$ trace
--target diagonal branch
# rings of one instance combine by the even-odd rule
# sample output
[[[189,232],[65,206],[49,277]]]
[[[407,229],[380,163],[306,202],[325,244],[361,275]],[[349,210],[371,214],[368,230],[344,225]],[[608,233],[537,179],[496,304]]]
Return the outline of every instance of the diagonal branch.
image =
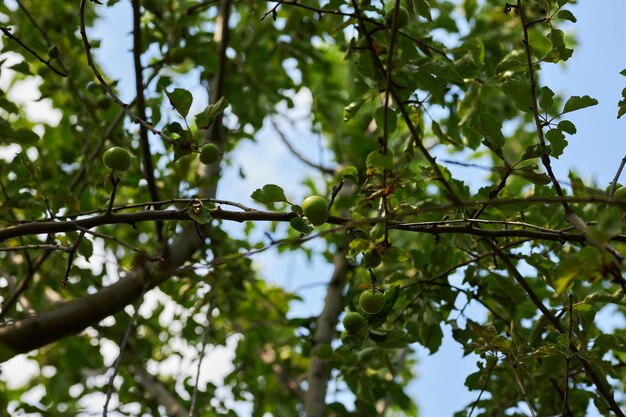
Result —
[[[80,21],[80,33],[84,47],[88,64],[97,79],[106,92],[131,119],[134,122],[139,124],[147,129],[154,134],[159,136],[174,146],[179,146],[178,142],[163,132],[157,129],[145,120],[134,113],[130,108],[129,104],[124,103],[117,95],[106,81],[93,60],[91,52],[92,47],[87,36],[85,22],[85,6],[86,0],[81,0],[79,9]]]
[[[568,331],[563,326],[558,318],[547,308],[512,262],[508,254],[499,249],[495,243],[490,240],[486,240],[487,243],[502,261],[513,277],[526,293],[531,301],[541,312],[559,333],[567,335]],[[574,357],[578,360],[582,367],[592,380],[601,396],[605,399],[610,409],[619,417],[624,417],[624,414],[615,400],[609,384],[603,376],[598,375],[590,363],[580,355],[578,355],[579,351],[578,347],[571,341],[569,341],[569,349]]]
[[[0,26],[0,29],[4,34],[6,36],[14,41],[23,48],[34,56],[38,60],[44,64],[48,67],[54,72],[58,75],[62,77],[67,77],[68,75],[62,72],[50,64],[49,60],[46,60],[43,58],[35,51],[27,45],[25,44],[18,38],[11,33],[10,29]]]
[[[331,175],[334,174],[335,170],[331,168],[312,162],[294,148],[287,138],[286,135],[280,128],[274,119],[275,118],[270,117],[269,119],[272,126],[277,133],[279,137],[288,149],[295,157],[308,166],[320,171],[322,173]]]
[[[541,160],[552,183],[558,196],[564,197],[563,191],[552,169],[550,157],[547,150],[543,130],[543,126],[538,110],[536,89],[537,85],[535,77],[530,43],[528,29],[531,23],[526,22],[526,18],[522,0],[517,0],[517,8],[519,12],[520,20],[523,31],[523,41],[526,58],[528,77],[530,86],[531,104],[531,110],[533,115],[541,152]],[[586,241],[600,250],[605,251],[611,254],[621,268],[626,271],[626,257],[619,251],[610,245],[598,241],[591,236],[586,225],[582,219],[575,213],[566,200],[562,200],[562,205],[568,222],[572,225],[585,236]],[[617,281],[622,280],[621,274],[616,270],[612,273]]]

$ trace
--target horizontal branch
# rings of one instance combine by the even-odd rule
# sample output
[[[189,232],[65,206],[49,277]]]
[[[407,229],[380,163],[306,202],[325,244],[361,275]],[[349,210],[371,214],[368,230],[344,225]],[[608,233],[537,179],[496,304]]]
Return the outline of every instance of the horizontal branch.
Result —
[[[481,219],[457,219],[446,222],[411,222],[388,221],[389,229],[432,234],[466,234],[493,238],[502,237],[523,237],[544,240],[563,242],[582,242],[586,240],[583,234],[550,229],[523,222],[490,221],[492,224],[502,224],[505,228],[499,229],[483,229],[472,226]],[[22,236],[80,231],[84,231],[99,226],[118,224],[134,225],[139,222],[152,221],[194,221],[186,209],[148,210],[129,213],[111,213],[73,220],[61,221],[37,221],[15,225],[0,230],[0,241]],[[209,209],[212,219],[228,220],[240,222],[253,221],[288,222],[297,215],[293,213],[279,213],[256,210],[240,211],[225,210],[220,208]],[[328,220],[329,224],[340,225],[344,228],[355,227],[366,224],[374,224],[385,220],[379,217],[356,221],[348,218],[332,216]],[[613,236],[613,241],[626,242],[626,235]],[[506,228],[511,225],[518,225],[518,228]],[[459,221],[466,223],[458,225]],[[482,220],[485,224],[490,222]]]
[[[133,225],[140,222],[162,220],[194,221],[189,215],[187,208],[179,210],[149,210],[130,213],[112,214],[106,214],[74,220],[64,221],[38,221],[16,225],[0,230],[0,241],[20,236],[66,232],[70,232],[82,229],[89,229],[100,226],[115,224],[126,224]],[[210,210],[211,216],[215,219],[231,220],[240,222],[247,221],[289,221],[296,215],[292,213],[279,213],[259,211],[250,211],[246,212],[232,211],[217,208]],[[340,221],[336,223],[343,223],[347,220]]]

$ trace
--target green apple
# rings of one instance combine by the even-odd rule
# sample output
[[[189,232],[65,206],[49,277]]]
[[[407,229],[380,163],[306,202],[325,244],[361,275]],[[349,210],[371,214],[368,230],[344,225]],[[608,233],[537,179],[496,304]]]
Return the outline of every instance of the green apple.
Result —
[[[622,186],[615,190],[613,197],[620,200],[626,200],[626,186]]]
[[[301,206],[303,210],[304,214],[307,218],[314,226],[318,226],[324,224],[327,220],[329,216],[329,212],[328,205],[326,201],[323,197],[318,196],[310,196],[304,199]]]
[[[104,152],[103,161],[106,167],[112,170],[122,172],[126,171],[130,166],[131,158],[129,153],[126,149],[119,147],[113,147]]]
[[[203,164],[208,165],[212,164],[218,161],[220,152],[219,148],[215,144],[211,143],[207,143],[202,147],[199,159]]]
[[[55,59],[59,57],[59,50],[58,46],[54,45],[52,45],[48,50],[48,55],[50,59]]]
[[[356,312],[347,312],[343,319],[343,325],[346,330],[350,333],[357,333],[363,326],[365,321],[362,315]]]
[[[408,24],[409,20],[409,15],[408,10],[404,7],[400,6],[398,11],[397,22],[397,28],[402,28]],[[390,8],[386,13],[386,20],[390,28],[391,26],[394,12],[394,8]]]
[[[381,311],[384,306],[385,302],[384,295],[381,291],[373,289],[364,291],[359,298],[359,305],[361,309],[365,312],[369,314],[375,314]]]

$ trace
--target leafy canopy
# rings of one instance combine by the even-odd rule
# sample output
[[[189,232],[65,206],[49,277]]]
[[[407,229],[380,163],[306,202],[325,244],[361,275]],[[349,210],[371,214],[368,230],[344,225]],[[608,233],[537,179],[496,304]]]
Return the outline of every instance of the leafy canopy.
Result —
[[[576,21],[567,0],[467,1],[426,0],[234,1],[149,0],[125,2],[26,0],[0,3],[2,39],[0,109],[1,262],[0,359],[5,362],[23,353],[38,366],[22,387],[0,381],[0,404],[13,414],[76,415],[103,407],[123,415],[225,415],[328,416],[417,415],[416,399],[406,388],[415,377],[415,345],[437,352],[447,325],[460,349],[477,356],[477,368],[464,382],[477,398],[456,415],[584,415],[591,403],[604,415],[621,415],[626,335],[623,328],[603,333],[595,316],[607,309],[623,318],[625,293],[624,200],[613,198],[619,177],[606,189],[584,182],[572,171],[568,185],[557,180],[550,164],[567,153],[568,139],[578,132],[569,115],[599,103],[589,95],[561,97],[541,82],[541,68],[568,61],[576,45],[566,33]],[[321,314],[293,309],[300,296],[262,279],[255,255],[266,250],[284,258],[304,253],[313,264],[333,264]],[[296,173],[279,171],[274,183],[250,185],[237,202],[219,199],[241,145],[252,140],[260,144],[256,164],[239,171],[242,177],[264,168],[275,149],[262,145],[269,131],[281,137],[291,155],[312,172],[299,190],[280,183]],[[122,6],[128,15],[129,45],[118,45],[110,57],[97,53],[111,32],[98,26],[100,16]],[[201,364],[208,346],[229,346],[233,363],[220,383],[208,379]],[[15,95],[23,81],[35,81],[43,101],[55,109],[47,119],[31,111]],[[323,195],[331,207],[327,223],[315,226],[305,217],[300,203],[307,195]],[[102,153],[114,145],[132,154],[127,172],[110,171],[102,162]],[[129,49],[133,59],[121,80],[106,71]],[[486,178],[456,176],[455,164],[488,169]],[[385,298],[367,313],[358,306],[363,290]],[[328,158],[320,162],[302,149],[315,147],[317,137]],[[219,148],[205,165],[197,157],[208,142]],[[340,320],[348,310],[354,323],[343,334]],[[206,97],[185,86],[189,79],[206,89]],[[616,113],[620,118],[626,110],[623,99]],[[306,117],[295,118],[304,105]]]

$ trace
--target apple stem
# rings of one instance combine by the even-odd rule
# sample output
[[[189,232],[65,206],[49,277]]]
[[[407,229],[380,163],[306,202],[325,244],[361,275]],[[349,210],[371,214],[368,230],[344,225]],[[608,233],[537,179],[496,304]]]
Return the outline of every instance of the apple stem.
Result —
[[[373,268],[367,268],[370,275],[371,282],[372,286],[372,289],[375,290],[377,289],[376,285],[377,283],[377,279],[372,269]]]
[[[113,205],[115,199],[117,186],[120,180],[119,178],[115,177],[114,172],[111,172],[109,178],[113,186],[113,190],[112,190],[107,211],[107,215],[109,215],[112,213],[112,209]]]

